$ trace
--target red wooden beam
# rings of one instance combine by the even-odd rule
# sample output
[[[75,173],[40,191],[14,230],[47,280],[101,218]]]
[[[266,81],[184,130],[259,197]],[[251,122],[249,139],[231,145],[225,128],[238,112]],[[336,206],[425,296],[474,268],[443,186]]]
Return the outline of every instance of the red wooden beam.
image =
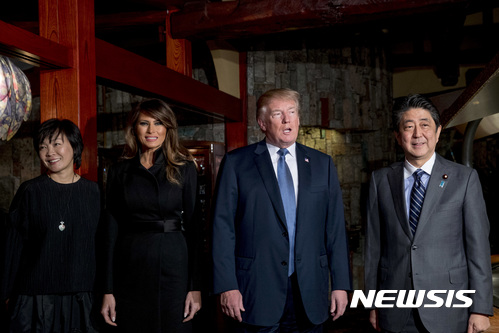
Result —
[[[247,55],[244,51],[239,54],[239,75],[240,95],[241,103],[242,121],[236,122],[225,122],[225,131],[226,151],[230,151],[236,148],[246,146],[247,144],[247,97]]]
[[[79,127],[83,137],[85,148],[83,152],[80,174],[93,181],[97,181],[97,119],[95,59],[94,0],[39,0],[39,11],[40,35],[56,43],[66,46],[71,51],[73,63],[71,68],[56,70],[40,70],[40,99],[41,121],[51,118],[64,118],[72,120]]]
[[[165,18],[168,12],[167,10],[145,11],[125,12],[121,12],[110,14],[95,15],[95,27],[99,32],[114,31],[121,28],[149,25],[164,25]],[[39,26],[38,21],[16,21],[14,25],[20,28],[34,33],[39,30]]]
[[[67,68],[72,67],[73,61],[72,55],[68,47],[15,26],[2,21],[0,21],[0,52],[12,57],[18,58],[28,63],[47,68]]]
[[[104,41],[96,39],[96,68],[98,77],[157,95],[162,96],[183,106],[217,116],[222,116],[231,121],[242,121],[241,104],[239,99],[210,86],[204,84],[182,74],[176,72],[164,66]]]
[[[166,38],[166,64],[168,68],[185,75],[191,77],[192,75],[192,49],[191,42],[187,40],[183,39],[176,39],[172,38],[171,34],[170,23],[171,12],[165,16],[166,22],[166,28],[165,32]]]
[[[300,29],[325,27],[342,24],[349,24],[365,22],[389,18],[395,16],[412,15],[420,13],[433,12],[454,7],[458,4],[466,4],[471,0],[346,0],[342,1],[334,0],[296,0],[292,1],[272,0],[238,0],[240,1],[204,2],[197,2],[187,3],[181,11],[172,14],[172,36],[176,38],[231,39]]]
[[[107,14],[97,15],[95,18],[96,29],[100,31],[113,30],[117,29],[117,28],[134,26],[151,25],[157,24],[158,25],[164,25],[165,19],[167,15],[168,11],[164,10],[159,11],[150,11],[130,12],[126,12],[111,14]]]

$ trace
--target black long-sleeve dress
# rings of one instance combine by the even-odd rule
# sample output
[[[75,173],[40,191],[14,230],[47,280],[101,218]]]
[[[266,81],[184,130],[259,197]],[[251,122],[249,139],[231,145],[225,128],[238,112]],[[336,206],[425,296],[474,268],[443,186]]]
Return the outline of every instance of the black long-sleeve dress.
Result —
[[[104,286],[104,292],[114,294],[116,301],[116,322],[120,332],[190,332],[191,324],[182,324],[185,298],[189,291],[200,290],[198,266],[200,244],[200,231],[195,213],[197,186],[197,172],[194,163],[189,161],[180,167],[181,185],[170,183],[166,177],[166,160],[160,149],[155,154],[156,159],[154,165],[148,170],[141,165],[139,156],[119,163],[110,168],[107,183],[107,217],[106,268]]]
[[[59,184],[44,174],[21,184],[12,202],[8,218],[5,254],[0,296],[2,301],[10,297],[9,306],[12,313],[11,332],[35,331],[40,332],[68,332],[76,328],[84,332],[91,331],[90,317],[96,269],[95,239],[100,213],[100,194],[97,184],[84,178],[70,184]]]

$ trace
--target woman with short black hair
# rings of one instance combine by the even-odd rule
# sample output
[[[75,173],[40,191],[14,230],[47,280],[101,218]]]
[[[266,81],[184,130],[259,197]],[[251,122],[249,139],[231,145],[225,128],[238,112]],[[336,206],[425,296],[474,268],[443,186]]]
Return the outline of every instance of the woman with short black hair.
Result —
[[[11,204],[9,213],[5,260],[2,281],[1,298],[8,304],[10,320],[10,332],[95,332],[90,321],[96,267],[95,246],[95,236],[100,216],[100,194],[97,184],[82,177],[74,171],[80,167],[83,148],[83,141],[78,127],[69,120],[49,119],[41,125],[34,139],[34,147],[38,154],[45,171],[42,175],[21,184]]]

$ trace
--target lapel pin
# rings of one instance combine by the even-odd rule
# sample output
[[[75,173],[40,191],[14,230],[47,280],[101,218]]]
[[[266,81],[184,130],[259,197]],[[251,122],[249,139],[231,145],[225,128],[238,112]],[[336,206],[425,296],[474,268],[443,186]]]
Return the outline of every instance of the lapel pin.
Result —
[[[305,162],[309,163],[309,160],[306,156],[304,160],[305,160]]]
[[[445,184],[445,180],[448,179],[448,175],[447,174],[443,174],[442,177],[444,180],[441,181],[439,187],[442,188],[443,188]]]

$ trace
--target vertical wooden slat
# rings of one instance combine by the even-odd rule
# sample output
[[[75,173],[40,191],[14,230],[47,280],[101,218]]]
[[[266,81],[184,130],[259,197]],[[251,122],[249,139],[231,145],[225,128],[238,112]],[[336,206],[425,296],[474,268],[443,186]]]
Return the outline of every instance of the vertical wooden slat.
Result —
[[[240,94],[242,117],[243,120],[239,122],[225,122],[226,140],[226,146],[227,152],[239,147],[247,146],[247,122],[248,124],[247,115],[247,55],[244,51],[239,54],[239,78]]]
[[[91,180],[97,181],[97,127],[95,49],[95,33],[94,0],[39,0],[40,37],[41,36],[68,47],[72,50],[73,61],[72,68],[55,70],[40,70],[40,95],[41,121],[56,117],[69,119],[79,126],[83,137],[85,146],[80,173]]]
[[[170,17],[172,13],[177,10],[169,10],[166,19],[166,28],[165,32],[166,36],[166,58],[167,67],[175,71],[183,74],[189,77],[192,77],[192,49],[191,42],[185,39],[173,39],[171,32],[171,26]]]

